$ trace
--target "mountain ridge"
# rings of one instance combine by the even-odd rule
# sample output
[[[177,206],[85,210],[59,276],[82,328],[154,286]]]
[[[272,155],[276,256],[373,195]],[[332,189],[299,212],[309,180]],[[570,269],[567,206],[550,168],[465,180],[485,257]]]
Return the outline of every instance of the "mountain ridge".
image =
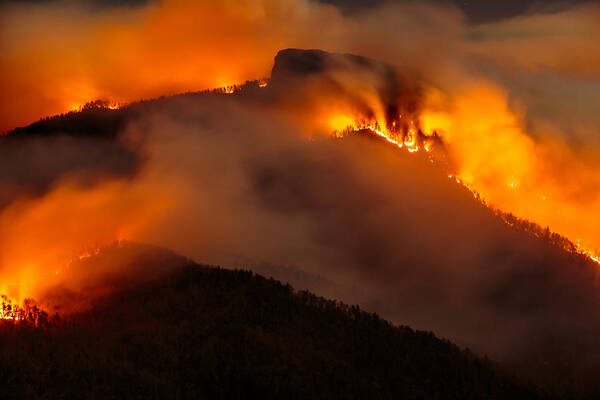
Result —
[[[150,396],[188,398],[327,398],[346,398],[467,399],[547,399],[538,389],[517,382],[486,360],[482,360],[446,341],[439,340],[432,333],[415,331],[408,327],[396,327],[374,314],[302,291],[296,292],[289,285],[242,270],[232,270],[189,264],[163,278],[99,299],[94,308],[36,328],[10,323],[0,324],[0,376],[5,384],[0,386],[2,398],[49,398],[60,397],[113,398],[146,398]]]
[[[199,172],[208,171],[223,179],[220,160],[242,154],[244,163],[236,178],[243,177],[245,192],[237,193],[224,215],[229,219],[232,212],[251,204],[253,213],[240,215],[243,222],[255,215],[269,216],[271,222],[283,222],[269,239],[266,252],[255,257],[256,262],[266,261],[284,265],[296,264],[310,274],[322,274],[326,282],[303,282],[329,296],[375,311],[393,321],[432,331],[500,361],[524,379],[531,379],[565,397],[589,385],[591,393],[600,393],[596,377],[597,353],[599,269],[594,264],[550,232],[510,215],[499,215],[427,160],[422,152],[410,154],[365,131],[347,137],[308,141],[289,147],[270,146],[279,135],[265,138],[258,136],[265,126],[262,119],[255,130],[248,130],[255,119],[243,120],[249,124],[227,125],[232,114],[249,105],[273,105],[281,97],[292,103],[303,105],[302,88],[314,91],[315,83],[336,95],[345,92],[334,80],[338,68],[349,74],[356,68],[362,78],[366,68],[384,81],[388,74],[376,75],[382,69],[334,54],[335,62],[317,61],[317,66],[334,66],[304,76],[302,67],[294,73],[294,91],[271,92],[256,82],[233,90],[186,94],[129,105],[117,110],[94,107],[57,119],[44,135],[62,138],[60,126],[63,120],[77,143],[88,135],[71,120],[91,116],[102,122],[104,115],[122,115],[122,130],[133,120],[142,125],[140,131],[152,130],[158,114],[178,134],[188,140],[186,149],[212,148],[222,157],[202,164],[195,150],[177,153],[177,165],[181,155]],[[97,171],[100,180],[107,176],[136,180],[136,172],[144,166],[145,159],[136,157],[124,174],[109,162]],[[50,190],[64,177],[87,168],[78,157],[63,170],[47,178],[50,182],[40,190]],[[223,265],[245,265],[229,261],[230,254],[243,254],[243,250],[256,250],[244,244],[237,248],[228,247],[209,261]],[[264,233],[263,222],[244,223],[246,241],[257,244]],[[195,247],[180,245],[190,240],[187,234],[167,246],[192,257]],[[30,140],[41,125],[34,125],[31,132],[8,136],[13,143]],[[382,94],[383,105],[402,94],[401,78],[395,90]],[[284,260],[268,259],[279,248],[296,252],[290,261],[283,250]],[[219,240],[232,246],[241,244],[229,238],[236,236],[222,233]],[[209,241],[213,230],[222,228],[218,219],[206,230]],[[196,185],[200,181],[186,169],[183,175]],[[82,182],[93,187],[96,183],[84,172]],[[116,131],[111,139],[117,148],[122,145]],[[221,197],[211,204],[213,208],[231,197]],[[30,170],[46,172],[43,163]],[[287,274],[294,285],[302,278]],[[400,106],[409,109],[414,96]],[[399,109],[391,107],[389,115],[394,117]],[[233,180],[229,186],[236,187],[239,181]],[[207,193],[220,187],[208,186]],[[361,294],[351,289],[360,285]],[[321,51],[316,57],[330,57]],[[55,154],[47,154],[51,163]],[[105,122],[110,128],[112,117]]]

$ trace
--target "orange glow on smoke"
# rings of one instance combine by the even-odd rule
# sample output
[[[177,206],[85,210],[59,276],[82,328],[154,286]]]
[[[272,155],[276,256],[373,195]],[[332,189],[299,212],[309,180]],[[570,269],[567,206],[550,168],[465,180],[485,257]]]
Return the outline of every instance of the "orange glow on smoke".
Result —
[[[385,128],[385,119],[381,116],[372,121],[365,121],[360,114],[353,115],[347,110],[336,112],[326,118],[326,125],[338,137],[361,130],[367,130],[383,138],[388,142],[413,153],[422,149],[429,153],[434,143],[430,139],[434,133],[439,134],[453,162],[454,168],[449,177],[470,190],[474,196],[494,208],[534,222],[566,237],[577,246],[577,252],[600,264],[600,253],[596,249],[600,248],[600,225],[588,215],[600,215],[600,164],[592,170],[567,152],[566,146],[546,140],[536,142],[525,130],[522,115],[509,107],[507,97],[502,89],[487,83],[479,83],[450,96],[435,90],[427,91],[424,111],[403,136]],[[574,197],[569,191],[583,192],[580,198]],[[417,135],[417,126],[421,127],[422,135]]]
[[[182,0],[168,0],[137,7],[99,9],[92,12],[76,3],[3,5],[0,11],[2,50],[0,54],[0,133],[31,123],[40,118],[73,110],[92,100],[108,98],[120,104],[172,94],[226,86],[269,75],[274,56],[279,50],[297,42],[296,37],[318,37],[308,30],[309,22],[335,20],[338,12],[330,7],[310,5],[312,13],[290,1],[272,2],[214,2]]]
[[[600,257],[592,250],[600,241],[600,229],[588,212],[598,215],[600,203],[592,198],[584,208],[565,195],[565,188],[570,188],[572,183],[555,174],[545,176],[539,172],[551,170],[547,163],[555,153],[549,145],[536,143],[525,133],[519,115],[509,108],[504,94],[498,87],[479,85],[448,98],[435,91],[427,94],[425,110],[418,120],[408,122],[406,131],[398,130],[399,121],[394,121],[388,129],[383,115],[368,121],[361,115],[341,106],[332,112],[304,113],[314,119],[309,125],[323,128],[339,137],[361,130],[367,130],[407,152],[435,152],[434,132],[439,133],[456,165],[449,178],[468,188],[476,199],[481,199],[502,210],[550,227],[554,231],[564,235],[576,243],[579,252],[598,262]],[[87,248],[92,243],[109,243],[125,238],[138,241],[152,240],[152,233],[174,203],[193,196],[177,191],[176,187],[165,187],[167,181],[155,171],[145,171],[150,177],[132,185],[128,182],[108,182],[90,190],[64,183],[41,200],[24,200],[10,206],[0,214],[0,230],[2,258],[0,262],[0,294],[6,294],[12,304],[21,304],[27,298],[35,298],[41,287],[62,280],[72,258],[82,259],[95,255],[98,247]],[[575,159],[562,155],[565,165],[576,165]],[[584,180],[594,178],[581,172],[569,172]],[[225,93],[236,88],[232,85],[223,89]],[[2,318],[15,319],[4,312]],[[73,255],[74,249],[87,249]],[[435,161],[431,154],[426,154],[431,162]],[[572,187],[579,187],[578,181]]]
[[[16,304],[21,304],[26,298],[35,298],[41,289],[60,282],[67,277],[65,273],[72,261],[90,257],[98,253],[98,246],[93,244],[106,244],[118,241],[125,235],[136,238],[171,205],[171,200],[154,187],[146,186],[128,187],[126,183],[117,182],[105,184],[92,190],[88,190],[65,184],[49,194],[41,200],[23,200],[9,207],[0,214],[1,259],[0,264],[0,294],[5,294]],[[154,201],[148,202],[142,200],[151,197]]]
[[[332,7],[294,1],[195,2],[188,0],[167,0],[140,7],[103,10],[91,14],[74,5],[7,5],[0,9],[2,48],[0,55],[0,132],[52,114],[81,109],[94,99],[111,99],[102,106],[112,110],[132,101],[177,93],[217,87],[225,94],[235,94],[239,83],[269,75],[275,53],[285,47],[321,47],[327,50],[360,54],[400,64],[413,58],[418,69],[429,70],[430,46],[440,44],[425,31],[391,36],[389,26],[398,27],[397,15],[386,14],[393,25],[384,25],[388,19],[371,17],[374,25],[343,17]],[[524,119],[527,109],[511,102],[504,87],[484,81],[473,81],[467,67],[468,79],[457,89],[444,92],[426,87],[423,113],[410,117],[408,132],[396,132],[397,120],[389,128],[375,89],[359,79],[341,79],[347,92],[357,96],[375,115],[367,117],[348,105],[346,99],[337,99],[314,89],[310,112],[296,112],[302,133],[309,137],[317,133],[342,135],[365,129],[405,151],[435,153],[434,131],[441,136],[454,166],[448,177],[471,190],[475,199],[483,198],[490,205],[545,226],[577,243],[578,251],[599,263],[600,233],[600,174],[599,155],[592,150],[576,153],[558,139],[537,138],[527,130]],[[40,201],[23,201],[0,212],[0,294],[6,293],[12,303],[21,304],[27,297],[35,297],[39,284],[57,281],[72,257],[92,257],[93,251],[73,255],[74,250],[125,238],[144,241],[151,227],[176,200],[185,196],[145,182],[131,189],[127,183],[107,183],[88,191],[64,183]],[[547,65],[582,76],[596,73],[600,64],[594,35],[551,37],[552,47],[542,35],[522,36],[509,33],[530,31],[527,18],[477,28],[489,35],[493,32],[504,40],[462,42],[465,31],[449,29],[447,41],[453,58],[463,60],[464,48],[483,57],[498,58],[500,65],[510,59],[525,67]],[[544,27],[560,25],[568,33],[574,19],[553,15],[533,18],[537,25]],[[594,32],[599,31],[595,13],[587,13],[586,24]],[[314,25],[332,27],[326,32],[313,29]],[[267,80],[260,80],[258,87],[268,87]]]
[[[449,98],[436,91],[428,92],[426,109],[420,119],[425,132],[431,132],[435,129],[443,138],[446,146],[456,164],[456,176],[485,199],[490,205],[537,223],[567,237],[574,243],[579,243],[581,253],[598,262],[598,252],[589,249],[600,249],[600,225],[590,215],[600,215],[600,165],[590,166],[569,152],[568,146],[549,139],[535,141],[525,130],[523,116],[508,106],[507,96],[500,88],[487,84],[478,84]]]

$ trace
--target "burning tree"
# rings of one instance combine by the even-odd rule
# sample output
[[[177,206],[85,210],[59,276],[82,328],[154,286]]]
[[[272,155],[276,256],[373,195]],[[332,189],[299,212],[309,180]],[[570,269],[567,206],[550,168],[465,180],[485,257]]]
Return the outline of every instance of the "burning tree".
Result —
[[[5,295],[0,295],[0,320],[22,323],[29,323],[38,326],[47,323],[48,319],[48,314],[37,306],[32,299],[25,299],[22,306],[20,306],[14,302]]]

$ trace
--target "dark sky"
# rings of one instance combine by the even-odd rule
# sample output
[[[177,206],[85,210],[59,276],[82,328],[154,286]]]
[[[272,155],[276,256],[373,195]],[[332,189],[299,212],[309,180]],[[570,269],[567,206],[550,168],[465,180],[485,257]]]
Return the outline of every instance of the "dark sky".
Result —
[[[434,0],[432,1],[443,3],[455,3],[462,9],[471,21],[476,22],[487,22],[515,16],[525,13],[533,8],[542,8],[550,10],[564,8],[574,4],[579,4],[587,2],[599,2],[600,0],[492,0]],[[320,1],[338,6],[347,12],[355,12],[383,2],[385,0],[318,0]],[[414,0],[387,0],[388,2],[399,3],[407,3]]]
[[[465,13],[471,22],[487,22],[515,16],[525,13],[532,8],[537,9],[541,8],[550,10],[564,8],[574,4],[579,4],[587,2],[600,2],[600,0],[431,0],[439,3],[448,2],[457,4]],[[315,0],[325,3],[336,5],[348,13],[357,12],[381,3],[386,0]],[[80,0],[96,7],[101,6],[134,6],[144,4],[150,1],[161,1],[159,0]],[[21,2],[26,3],[31,2],[48,3],[56,0],[0,0],[0,4],[8,2]],[[414,2],[418,2],[418,0],[387,0],[389,2],[403,3]]]

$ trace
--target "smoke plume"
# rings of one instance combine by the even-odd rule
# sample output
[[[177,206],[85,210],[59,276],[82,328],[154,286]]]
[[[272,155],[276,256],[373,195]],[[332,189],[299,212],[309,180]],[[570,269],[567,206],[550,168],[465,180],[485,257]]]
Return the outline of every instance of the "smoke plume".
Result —
[[[439,334],[548,379],[568,357],[578,360],[572,376],[592,377],[599,357],[594,343],[600,329],[597,269],[586,257],[570,254],[504,223],[422,153],[409,154],[375,139],[355,136],[335,140],[331,134],[362,118],[383,124],[401,117],[428,135],[440,134],[454,174],[498,208],[543,225],[590,249],[600,247],[599,122],[598,118],[600,54],[596,42],[600,10],[591,4],[554,13],[533,14],[491,24],[471,25],[456,8],[433,4],[383,5],[355,14],[343,14],[334,7],[308,1],[254,1],[194,2],[169,0],[126,9],[89,10],[73,3],[2,4],[2,32],[0,118],[4,131],[101,97],[120,102],[235,83],[269,76],[275,53],[285,47],[317,48],[340,53],[332,57],[316,51],[280,59],[269,86],[256,95],[178,96],[151,104],[121,127],[117,141],[67,136],[27,139],[19,151],[6,140],[1,147],[2,190],[0,218],[0,289],[16,297],[43,296],[45,286],[36,282],[67,283],[69,274],[59,270],[66,256],[91,244],[127,239],[166,247],[205,263],[254,267],[267,263],[294,267],[334,283],[331,292],[345,301],[356,302],[393,320]],[[348,56],[344,52],[379,60]],[[543,363],[552,357],[552,368]]]

